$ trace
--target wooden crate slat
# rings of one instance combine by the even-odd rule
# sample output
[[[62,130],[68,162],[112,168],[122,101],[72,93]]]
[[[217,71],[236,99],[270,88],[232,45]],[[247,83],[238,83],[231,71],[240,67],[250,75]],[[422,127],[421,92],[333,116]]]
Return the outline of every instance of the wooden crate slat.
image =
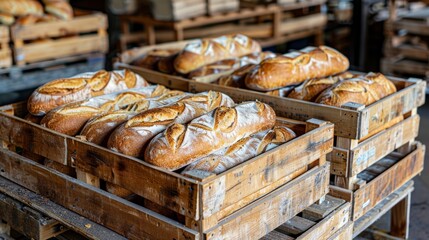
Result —
[[[29,25],[16,25],[11,27],[12,39],[15,40],[29,40],[41,38],[54,37],[64,36],[69,34],[84,33],[95,32],[101,29],[107,29],[108,26],[107,21],[107,16],[103,14],[99,13],[95,13],[87,15],[78,16],[71,20],[63,21],[40,23]]]
[[[314,221],[318,221],[324,218],[328,215],[334,210],[336,209],[345,202],[345,200],[337,198],[327,195],[324,200],[324,201],[320,203],[316,203],[307,208],[302,212],[302,216],[307,219]]]
[[[316,224],[316,222],[314,222],[305,218],[299,217],[300,216],[296,216],[294,217],[278,227],[276,230],[284,233],[290,235],[298,235],[308,230]]]
[[[406,156],[390,168],[365,185],[363,188],[359,189],[354,192],[353,215],[353,220],[356,220],[367,212],[389,195],[411,179],[423,170],[425,146],[417,142],[415,145],[415,150]]]
[[[95,176],[109,182],[133,191],[135,193],[154,202],[184,215],[197,219],[199,218],[198,211],[198,197],[199,187],[195,180],[190,179],[186,180],[182,175],[156,168],[139,159],[131,158],[115,152],[107,150],[94,144],[87,143],[76,139],[68,139],[68,146],[72,148],[74,162],[76,169]]]
[[[256,202],[247,206],[235,213],[222,220],[219,225],[205,232],[206,239],[216,239],[220,238],[225,239],[257,239],[267,234],[286,221],[291,218],[322,197],[328,192],[329,174],[329,163],[326,163],[325,165],[311,169],[306,173],[294,180],[290,183],[281,187],[268,196],[262,198]]]
[[[326,239],[329,240],[337,240],[352,239],[353,233],[353,222],[348,222],[347,224],[340,229],[332,236]]]
[[[35,62],[44,60],[48,59],[52,59],[88,53],[91,52],[106,52],[108,47],[107,38],[106,36],[94,35],[87,35],[83,36],[73,37],[59,39],[55,40],[49,40],[46,42],[30,44],[26,44],[21,47],[15,47],[15,59],[17,60],[18,64]],[[51,51],[46,51],[46,49],[51,49]]]
[[[113,230],[130,239],[140,239],[145,237],[152,239],[199,239],[199,233],[189,229],[178,223],[135,204],[129,202],[72,178],[35,163],[7,150],[0,148],[0,175],[37,193],[89,219],[105,226]],[[163,229],[162,235],[157,230]]]

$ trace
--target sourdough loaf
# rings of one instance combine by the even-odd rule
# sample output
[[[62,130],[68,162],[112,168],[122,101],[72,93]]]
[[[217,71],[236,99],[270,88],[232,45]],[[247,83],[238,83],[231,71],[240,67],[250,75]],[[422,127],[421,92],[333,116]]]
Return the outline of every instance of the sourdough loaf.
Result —
[[[221,106],[231,106],[235,103],[228,96],[217,92],[210,91],[206,93],[202,93],[192,96],[185,97],[176,103],[167,106],[149,110],[137,115],[126,122],[116,129],[111,135],[108,142],[108,148],[130,156],[139,157],[143,157],[145,146],[154,136],[163,131],[170,125],[174,123],[187,123],[193,119],[213,110],[214,109]]]
[[[259,132],[251,136],[241,139],[232,145],[200,159],[188,165],[182,173],[192,170],[199,170],[219,174],[231,168],[260,154],[270,150],[296,137],[296,134],[289,128],[282,126],[277,126],[272,129]]]
[[[343,72],[347,70],[349,66],[349,62],[347,58],[336,50],[325,46],[317,47],[308,47],[304,49],[273,58],[265,60],[255,68],[248,74],[246,76],[245,83],[248,88],[261,91],[268,91],[273,90],[287,86],[299,84],[308,79],[325,77]]]
[[[190,43],[179,53],[174,62],[174,66],[177,72],[184,74],[186,74],[203,66],[209,64],[222,60],[230,58],[234,58],[261,51],[260,45],[255,41],[241,34],[234,35],[222,36],[217,38],[196,40]]]
[[[108,112],[122,110],[131,107],[135,107],[133,104],[147,98],[154,98],[163,95],[168,91],[165,87],[157,85],[139,89],[130,90],[118,93],[109,94],[88,99],[83,101],[72,103],[58,107],[48,113],[41,121],[41,125],[61,133],[73,136],[79,133],[88,120],[97,115]]]
[[[95,73],[85,73],[69,78],[60,79],[52,81],[36,89],[30,97],[28,101],[28,111],[32,114],[38,116],[44,115],[49,111],[56,107],[66,104],[83,100],[93,97],[133,88],[141,88],[149,85],[142,77],[128,70],[108,72],[103,70]]]
[[[269,106],[260,102],[246,102],[233,107],[220,107],[211,112],[193,120],[187,125],[175,123],[171,125],[162,133],[158,135],[151,141],[146,149],[144,160],[151,164],[170,170],[176,170],[202,157],[233,144],[240,139],[248,136],[256,132],[272,128],[276,120],[274,110]]]
[[[339,82],[319,95],[315,102],[339,107],[349,102],[360,103],[358,104],[368,105],[381,99],[397,91],[394,84],[383,75],[380,73],[370,73],[365,76],[361,76],[349,79]]]

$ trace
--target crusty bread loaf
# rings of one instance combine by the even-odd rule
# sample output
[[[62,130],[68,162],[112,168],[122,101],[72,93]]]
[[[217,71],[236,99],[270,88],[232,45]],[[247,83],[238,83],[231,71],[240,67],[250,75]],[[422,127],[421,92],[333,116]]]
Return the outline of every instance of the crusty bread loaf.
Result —
[[[263,60],[277,56],[275,53],[269,52],[256,52],[244,56],[239,58],[227,59],[222,60],[211,64],[206,65],[193,71],[188,74],[188,78],[192,78],[205,76],[213,74],[216,74],[232,70],[237,69],[250,64],[259,64]]]
[[[297,99],[308,101],[314,101],[319,95],[319,94],[339,81],[357,76],[349,72],[345,72],[334,76],[332,76],[316,79],[309,79],[305,81],[300,85],[296,87],[291,91],[287,97]]]
[[[27,106],[30,113],[37,116],[42,116],[54,108],[62,105],[87,99],[93,97],[133,88],[141,88],[149,85],[142,77],[128,70],[109,72],[103,70],[95,73],[85,73],[69,78],[60,79],[52,81],[36,89],[30,97]]]
[[[149,110],[135,116],[119,127],[111,134],[107,146],[111,149],[130,156],[139,157],[143,157],[145,146],[154,136],[163,131],[171,124],[176,123],[182,124],[213,110],[214,109],[221,106],[232,106],[234,103],[232,99],[226,95],[218,92],[210,91],[206,93],[202,93],[192,96],[186,97],[174,104]]]
[[[42,119],[42,117],[35,116],[30,114],[27,114],[24,119],[31,122],[36,124],[40,124],[40,123]]]
[[[296,86],[289,86],[275,90],[267,92],[265,93],[272,96],[284,97],[287,97],[293,90]]]
[[[232,87],[241,88],[246,88],[244,81],[245,78],[247,74],[257,67],[257,65],[255,64],[248,64],[234,71],[232,74],[219,78],[218,83],[219,85]]]
[[[0,22],[1,24],[9,26],[15,23],[15,19],[13,15],[5,13],[0,13]]]
[[[43,0],[43,1],[45,5],[45,11],[57,17],[62,20],[69,20],[73,18],[73,9],[69,2],[65,0]]]
[[[174,67],[174,61],[178,54],[178,52],[176,53],[164,58],[161,58],[158,62],[157,66],[159,71],[163,73],[169,74],[176,75],[177,73]]]
[[[40,16],[43,15],[43,8],[41,4],[37,1],[33,0],[1,0],[0,3],[0,13],[11,14],[9,15],[17,16],[32,15],[36,15]]]
[[[158,70],[158,64],[160,60],[168,58],[171,56],[177,55],[177,53],[181,50],[179,49],[155,49],[150,51],[145,55],[144,56],[133,61],[131,64],[137,66],[154,70]]]
[[[273,58],[265,60],[250,72],[245,79],[245,83],[248,88],[261,91],[268,91],[273,90],[287,86],[299,84],[308,79],[325,77],[343,72],[347,70],[349,66],[349,62],[347,58],[336,50],[322,45],[320,48],[308,47],[299,51],[293,52]]]
[[[360,76],[355,78],[347,79],[343,81],[339,82],[323,92],[319,96],[316,100],[316,102],[320,103],[339,107],[349,102],[360,103],[358,104],[368,105],[381,99],[397,91],[394,84],[383,75],[380,73],[370,73],[365,76]]]
[[[199,170],[219,174],[239,164],[259,155],[276,147],[296,137],[296,134],[289,128],[281,126],[277,126],[272,129],[259,132],[251,136],[241,139],[232,145],[200,159],[188,165],[182,173],[192,170]]]
[[[171,125],[162,133],[156,136],[148,145],[145,152],[144,159],[148,163],[170,170],[176,170],[202,157],[233,144],[240,139],[251,135],[256,132],[272,128],[275,124],[276,119],[274,111],[270,106],[260,102],[246,102],[233,107],[220,107],[211,112],[193,120],[189,124],[185,125],[176,123]]]
[[[174,66],[177,72],[184,74],[186,74],[205,65],[210,64],[225,59],[239,57],[255,52],[261,52],[261,47],[257,42],[241,34],[236,35],[222,36],[217,38],[197,40],[189,44],[179,53],[174,62]]]
[[[179,91],[171,91],[160,97],[148,99],[143,100],[130,105],[127,109],[123,110],[116,111],[104,113],[96,116],[90,119],[85,125],[80,133],[77,137],[101,146],[106,146],[109,137],[113,130],[121,124],[125,122],[136,115],[146,110],[151,109],[176,102],[182,98],[189,95],[189,94]]]
[[[41,125],[61,133],[73,136],[77,135],[88,120],[97,115],[112,111],[116,111],[130,107],[135,107],[132,104],[147,98],[153,98],[165,94],[168,90],[162,86],[158,85],[139,89],[128,90],[123,92],[110,94],[96,97],[86,100],[69,104],[56,108],[48,113],[41,121]]]

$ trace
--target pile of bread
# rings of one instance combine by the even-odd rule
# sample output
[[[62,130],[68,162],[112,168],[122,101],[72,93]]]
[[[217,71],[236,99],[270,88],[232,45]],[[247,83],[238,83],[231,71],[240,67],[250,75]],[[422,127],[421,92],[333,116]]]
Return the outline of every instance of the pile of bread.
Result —
[[[396,88],[394,84],[380,73],[370,73],[366,75],[358,75],[347,72],[349,65],[348,59],[336,50],[325,46],[311,47],[281,55],[268,52],[261,52],[261,48],[257,42],[241,34],[208,39],[200,39],[191,42],[182,49],[154,49],[131,64],[156,70],[170,74],[181,75],[191,79],[197,76],[203,76],[230,71],[233,72],[219,78],[216,83],[225,86],[243,88],[264,92],[271,95],[286,97],[315,102],[339,107],[349,102],[368,105],[395,92]]]
[[[35,0],[0,0],[0,23],[4,25],[11,25],[15,23],[23,25],[33,24],[39,22],[48,22],[60,20],[69,20],[73,18],[73,10],[71,6],[67,0],[43,0],[39,1]]]
[[[259,102],[246,102],[237,104],[227,95],[212,91],[194,94],[169,89],[159,85],[150,85],[140,76],[128,70],[109,72],[104,70],[94,73],[86,73],[71,78],[55,80],[40,87],[31,96],[28,101],[29,120],[56,131],[88,141],[127,155],[140,158],[149,163],[165,169],[182,171],[199,170],[220,173],[229,169],[264,152],[276,147],[296,137],[294,131],[282,125],[276,124],[276,115],[269,105]]]

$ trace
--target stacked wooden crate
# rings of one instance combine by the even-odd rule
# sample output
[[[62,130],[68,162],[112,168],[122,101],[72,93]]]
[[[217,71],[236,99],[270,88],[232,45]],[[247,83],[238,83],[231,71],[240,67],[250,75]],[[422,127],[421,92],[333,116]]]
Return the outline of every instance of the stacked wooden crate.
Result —
[[[394,5],[391,3],[390,10],[390,15],[388,20],[385,25],[385,34],[386,38],[385,45],[385,57],[382,61],[381,66],[383,71],[390,74],[394,74],[400,76],[410,76],[419,77],[427,79],[429,78],[429,26],[428,22],[429,16],[429,8],[426,8],[408,13],[400,17],[397,16]]]
[[[316,37],[316,45],[323,45],[323,29],[327,22],[326,14],[322,13],[321,8],[327,0],[307,0],[285,5],[275,4],[270,4],[266,5],[254,4],[242,7],[238,10],[197,17],[175,21],[166,21],[158,20],[148,16],[125,16],[121,19],[122,23],[122,33],[120,39],[122,51],[126,50],[129,43],[145,43],[152,46],[158,42],[181,41],[187,39],[215,36],[223,34],[228,34],[241,33],[260,40],[262,46],[272,46],[294,40],[312,36]],[[132,32],[129,26],[133,24],[140,24],[144,26],[144,32]]]
[[[147,48],[135,49],[122,55],[122,62],[115,65],[119,68],[129,68],[139,73],[149,80],[165,84],[177,84],[196,92],[211,90],[223,92],[229,95],[236,101],[244,101],[257,99],[270,104],[280,116],[303,121],[310,118],[324,119],[335,124],[335,131],[334,151],[327,157],[331,164],[332,187],[330,193],[334,196],[350,201],[352,205],[351,219],[357,221],[368,216],[369,212],[380,204],[391,195],[423,170],[425,146],[415,140],[418,134],[420,118],[417,113],[417,108],[425,103],[426,82],[419,79],[404,79],[392,77],[388,77],[395,85],[398,91],[393,94],[367,106],[351,102],[339,107],[328,106],[311,102],[273,96],[249,90],[233,88],[199,82],[201,79],[194,81],[177,76],[173,76],[127,64],[133,61],[133,57],[142,56],[150,48],[174,47],[173,43],[164,45],[154,46]],[[181,42],[176,45],[177,49],[186,43]],[[403,214],[398,213],[396,217],[402,220]],[[408,232],[403,231],[404,238]],[[392,234],[399,235],[394,230]]]

